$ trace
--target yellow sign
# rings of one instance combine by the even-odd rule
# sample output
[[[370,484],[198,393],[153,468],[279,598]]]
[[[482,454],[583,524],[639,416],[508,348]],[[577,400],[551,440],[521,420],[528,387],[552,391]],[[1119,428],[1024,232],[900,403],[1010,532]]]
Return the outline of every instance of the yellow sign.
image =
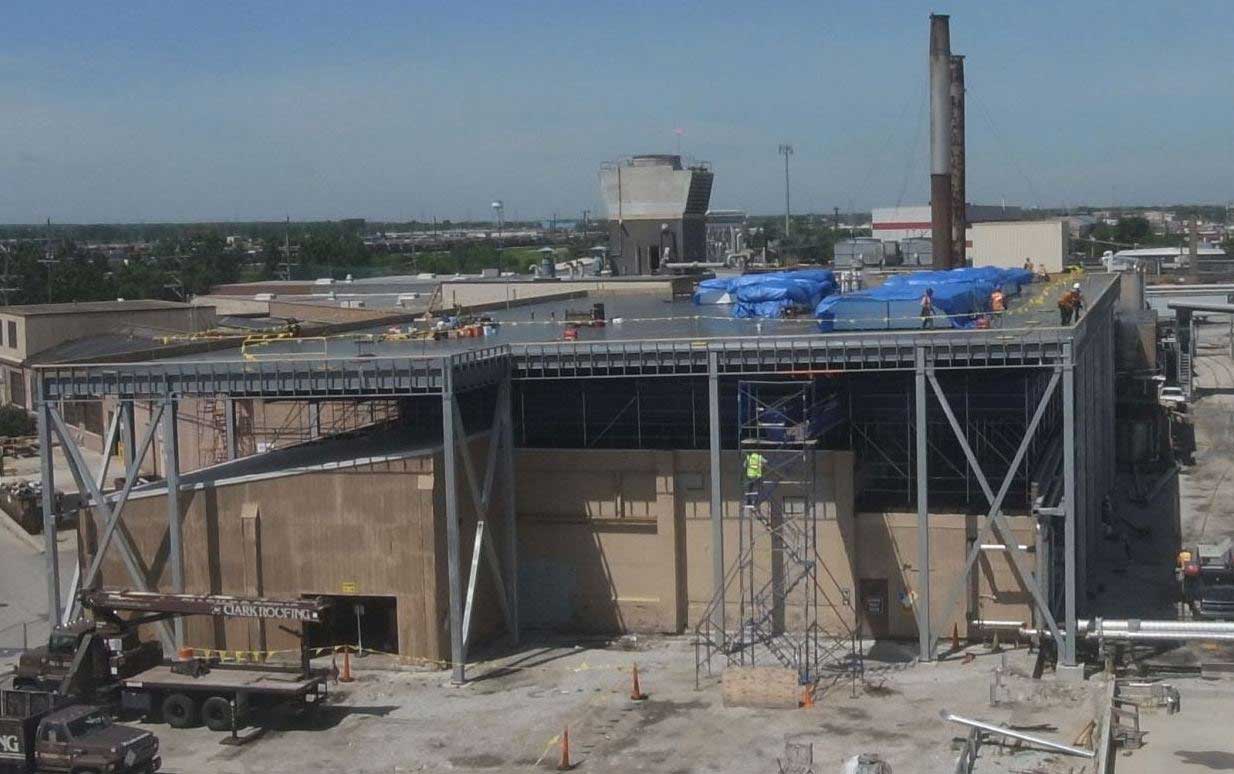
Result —
[[[346,581],[341,584],[341,593],[352,594],[358,593],[359,587],[357,582],[351,581]]]

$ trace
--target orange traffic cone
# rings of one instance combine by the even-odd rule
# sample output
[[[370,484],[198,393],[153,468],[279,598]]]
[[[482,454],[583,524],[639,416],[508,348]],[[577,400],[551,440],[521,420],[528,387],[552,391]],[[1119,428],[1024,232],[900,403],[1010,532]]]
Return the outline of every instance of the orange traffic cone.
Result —
[[[809,709],[814,707],[813,686],[807,686],[804,690],[801,706],[802,708]]]
[[[344,649],[343,654],[344,655],[342,671],[339,677],[339,682],[348,683],[353,681],[354,679],[351,672],[350,661],[350,649]]]
[[[570,771],[575,767],[571,762],[570,755],[568,726],[565,726],[561,739],[561,755],[559,763],[557,767],[557,771]]]
[[[632,669],[632,686],[629,698],[634,701],[641,701],[647,699],[649,696],[641,691],[638,668],[635,662]]]

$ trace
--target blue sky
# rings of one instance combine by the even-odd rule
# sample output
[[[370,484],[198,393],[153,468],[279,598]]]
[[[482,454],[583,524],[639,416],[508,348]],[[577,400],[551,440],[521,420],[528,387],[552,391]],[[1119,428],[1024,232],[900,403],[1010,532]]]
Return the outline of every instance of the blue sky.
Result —
[[[129,0],[51,3],[13,0],[6,5],[0,54],[0,222],[71,222],[364,217],[379,219],[488,217],[490,200],[504,199],[509,217],[571,216],[599,208],[597,166],[625,154],[673,150],[680,126],[683,152],[712,163],[717,177],[711,205],[774,213],[784,206],[779,142],[792,141],[794,211],[916,203],[927,199],[926,47],[929,12],[951,13],[953,51],[967,55],[970,201],[1038,205],[1226,201],[1234,198],[1234,4],[1220,0],[1087,2],[822,2],[748,3],[560,2],[194,2]]]

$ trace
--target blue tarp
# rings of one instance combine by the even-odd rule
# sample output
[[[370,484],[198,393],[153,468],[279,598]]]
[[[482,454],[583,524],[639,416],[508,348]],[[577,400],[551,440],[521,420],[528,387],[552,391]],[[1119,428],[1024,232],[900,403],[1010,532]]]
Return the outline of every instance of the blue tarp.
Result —
[[[801,270],[742,275],[734,277],[708,279],[700,282],[692,298],[695,305],[732,303],[731,315],[740,318],[778,318],[792,310],[811,311],[823,298],[838,290],[833,271],[825,269]]]
[[[1001,269],[993,267],[981,267],[974,269],[956,269],[948,271],[924,271],[894,276],[878,287],[852,293],[825,298],[816,306],[815,313],[822,331],[847,330],[911,329],[921,327],[920,299],[927,288],[933,289],[933,302],[936,312],[934,323],[936,327],[971,327],[978,316],[990,312],[990,294],[1000,285],[1009,296],[1018,293],[1022,282],[1031,281],[1031,273],[1018,269]]]
[[[888,278],[883,286],[900,284],[920,287],[980,281],[1001,287],[1006,295],[1012,296],[1020,294],[1021,286],[1031,283],[1033,279],[1033,273],[1021,268],[973,267],[947,270],[928,270],[895,275]]]
[[[727,280],[727,286],[721,285],[719,279],[705,281],[695,293],[695,303],[706,303],[708,298],[716,299],[716,294],[726,287],[728,298],[733,304],[731,315],[740,318],[778,318],[792,310],[811,311],[823,298],[838,290],[833,271],[824,269],[805,270],[744,275]]]

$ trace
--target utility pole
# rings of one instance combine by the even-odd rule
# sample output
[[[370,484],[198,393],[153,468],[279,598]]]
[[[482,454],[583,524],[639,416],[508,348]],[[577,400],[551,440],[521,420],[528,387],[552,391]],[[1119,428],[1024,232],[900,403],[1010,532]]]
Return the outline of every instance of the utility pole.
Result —
[[[46,240],[45,257],[39,261],[47,267],[47,302],[52,304],[52,266],[59,261],[55,257],[52,235],[52,224],[49,216],[47,219],[47,233]]]
[[[298,264],[293,262],[290,249],[290,220],[288,214],[285,219],[284,259],[282,264],[284,271],[284,279],[290,282],[292,278],[292,268]]]
[[[785,240],[790,236],[790,216],[791,218],[790,196],[789,157],[794,154],[794,149],[791,144],[783,143],[778,146],[778,153],[784,156],[785,194]]]

